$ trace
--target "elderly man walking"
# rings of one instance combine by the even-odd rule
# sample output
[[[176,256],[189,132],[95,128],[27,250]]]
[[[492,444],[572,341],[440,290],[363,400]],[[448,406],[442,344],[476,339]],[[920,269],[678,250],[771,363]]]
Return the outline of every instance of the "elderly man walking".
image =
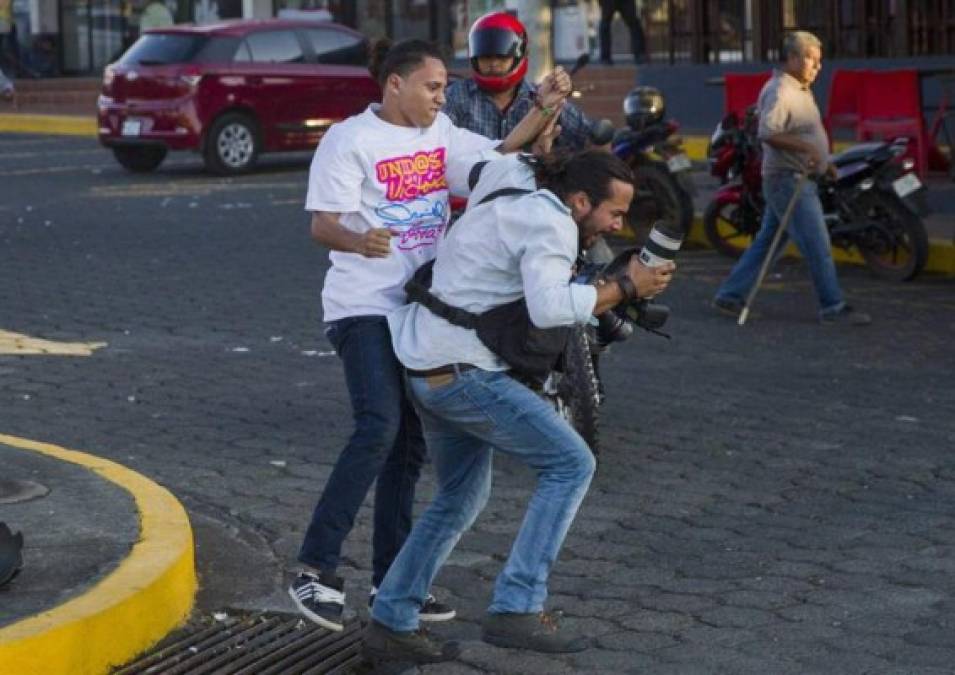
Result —
[[[713,305],[723,313],[736,317],[742,310],[744,301],[755,281],[788,205],[799,187],[790,223],[778,250],[783,250],[787,237],[792,237],[808,265],[819,305],[819,321],[824,324],[845,323],[852,325],[871,324],[869,315],[855,310],[844,301],[831,252],[831,245],[816,182],[798,180],[804,174],[820,175],[834,170],[828,155],[829,142],[819,111],[810,88],[821,68],[821,41],[811,33],[798,31],[787,34],[783,44],[783,64],[763,88],[758,98],[759,126],[758,135],[763,147],[762,180],[766,206],[761,227],[749,249],[745,252],[716,294]]]

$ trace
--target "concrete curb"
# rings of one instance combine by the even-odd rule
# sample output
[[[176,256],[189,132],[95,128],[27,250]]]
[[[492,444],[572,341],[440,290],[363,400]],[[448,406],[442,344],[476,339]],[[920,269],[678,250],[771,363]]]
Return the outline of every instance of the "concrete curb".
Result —
[[[4,673],[58,675],[98,675],[124,663],[157,642],[186,620],[192,608],[197,585],[192,532],[185,510],[171,493],[145,477],[112,461],[57,446],[0,434],[0,443],[83,466],[129,492],[137,505],[140,521],[140,538],[129,554],[113,572],[85,593],[51,610],[20,621],[0,630],[0,670]]]

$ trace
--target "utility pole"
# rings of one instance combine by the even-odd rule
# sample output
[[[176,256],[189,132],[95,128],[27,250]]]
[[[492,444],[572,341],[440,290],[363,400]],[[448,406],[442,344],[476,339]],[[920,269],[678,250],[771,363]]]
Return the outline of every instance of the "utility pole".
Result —
[[[552,37],[552,5],[551,0],[508,0],[507,8],[517,10],[519,20],[523,23],[528,32],[529,44],[528,52],[529,64],[528,79],[532,82],[537,82],[554,67]]]

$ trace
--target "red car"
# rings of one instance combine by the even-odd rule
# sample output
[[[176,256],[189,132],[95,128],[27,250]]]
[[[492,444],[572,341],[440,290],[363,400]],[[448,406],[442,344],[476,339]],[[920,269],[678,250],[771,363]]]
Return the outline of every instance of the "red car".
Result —
[[[230,174],[250,170],[261,152],[313,149],[324,131],[334,122],[364,110],[370,102],[380,100],[380,88],[367,71],[368,41],[362,34],[334,23],[297,20],[228,21],[208,26],[177,26],[145,32],[116,62],[105,69],[102,93],[98,100],[98,133],[101,144],[111,148],[119,164],[134,172],[149,172],[160,165],[169,150],[193,150],[202,153],[206,167],[215,173]]]

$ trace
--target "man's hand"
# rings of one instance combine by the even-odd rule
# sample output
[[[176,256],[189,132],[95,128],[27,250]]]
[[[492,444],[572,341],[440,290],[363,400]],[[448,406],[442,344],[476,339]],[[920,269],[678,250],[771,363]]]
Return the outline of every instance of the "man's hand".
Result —
[[[636,255],[629,260],[628,273],[636,288],[640,298],[651,298],[663,292],[670,282],[676,267],[675,263],[670,261],[654,267],[649,267],[643,264]]]
[[[826,173],[830,165],[828,155],[829,153],[821,152],[813,146],[808,153],[807,167],[810,174],[820,176]]]
[[[356,252],[365,257],[372,258],[381,258],[388,257],[391,252],[391,238],[396,235],[390,230],[386,228],[375,228],[369,230],[362,234],[356,247]]]
[[[570,77],[562,67],[558,66],[544,78],[537,90],[537,96],[540,103],[543,107],[548,108],[553,107],[561,103],[572,92],[572,85]]]

